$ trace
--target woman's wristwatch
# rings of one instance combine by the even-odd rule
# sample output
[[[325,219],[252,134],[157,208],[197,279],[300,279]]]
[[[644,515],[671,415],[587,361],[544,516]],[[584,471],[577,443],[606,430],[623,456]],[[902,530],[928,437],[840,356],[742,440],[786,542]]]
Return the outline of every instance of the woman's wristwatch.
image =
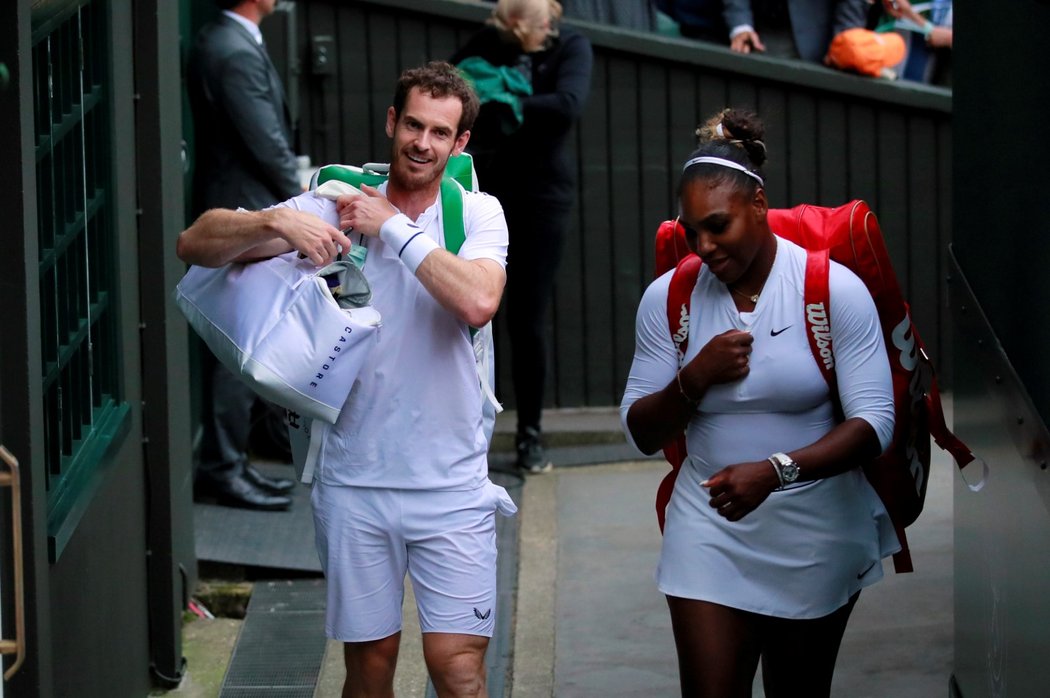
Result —
[[[767,459],[772,465],[777,475],[781,486],[777,489],[782,489],[787,485],[794,483],[799,478],[799,466],[791,457],[784,453],[780,452],[773,454]]]

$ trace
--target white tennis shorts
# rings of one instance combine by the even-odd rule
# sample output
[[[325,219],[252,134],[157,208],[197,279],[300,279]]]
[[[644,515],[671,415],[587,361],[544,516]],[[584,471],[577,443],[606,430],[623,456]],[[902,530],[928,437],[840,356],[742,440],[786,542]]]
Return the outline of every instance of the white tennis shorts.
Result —
[[[505,489],[490,482],[473,491],[432,491],[330,486],[315,481],[312,494],[317,549],[327,583],[326,635],[341,642],[362,642],[384,638],[401,631],[405,573],[411,575],[422,633],[434,632],[492,636],[495,622],[496,570],[495,512],[512,516],[517,510]]]

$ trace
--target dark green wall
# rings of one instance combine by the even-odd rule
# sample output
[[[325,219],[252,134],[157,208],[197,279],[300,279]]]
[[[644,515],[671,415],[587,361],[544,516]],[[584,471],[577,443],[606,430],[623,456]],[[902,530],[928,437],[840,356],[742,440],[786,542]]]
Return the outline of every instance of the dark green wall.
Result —
[[[6,696],[144,696],[151,688],[151,670],[170,673],[181,666],[180,629],[186,578],[194,574],[189,485],[189,418],[186,390],[186,328],[170,300],[170,290],[183,271],[174,256],[174,236],[183,228],[178,83],[177,4],[162,0],[20,0],[0,4],[0,58],[13,78],[0,95],[0,152],[6,178],[0,197],[6,225],[0,239],[0,282],[5,286],[4,329],[0,366],[0,440],[22,461],[23,550],[26,562],[27,662],[4,687]],[[67,362],[69,383],[99,385],[105,369],[117,375],[106,401],[98,400],[90,423],[80,425],[80,439],[63,444],[78,451],[57,462],[47,447],[57,421],[46,409],[46,346],[52,328],[43,309],[57,297],[73,312],[84,311],[71,300],[88,279],[107,283],[105,304],[94,298],[88,321],[106,317],[114,333],[92,332],[91,351],[99,366]],[[58,252],[45,214],[59,203],[90,201],[95,204],[72,222],[87,225],[82,236]],[[0,494],[0,565],[5,638],[12,635],[10,507],[6,492]],[[83,248],[93,251],[86,263],[70,252],[55,283],[42,282],[54,256]],[[73,105],[59,102],[71,83],[92,91]],[[48,177],[77,183],[64,200],[54,194]],[[59,475],[78,478],[56,498],[48,485]],[[68,157],[48,171],[47,160],[57,151],[86,157]],[[59,407],[68,410],[71,400],[64,381]],[[65,333],[57,340],[69,344],[85,335]]]
[[[968,698],[1045,694],[1050,670],[1039,649],[1047,645],[1050,610],[1045,591],[1050,584],[1050,430],[1050,364],[1045,357],[1050,338],[1050,287],[1044,277],[1050,254],[1044,211],[1050,141],[1046,132],[1050,84],[1043,40],[1050,30],[1050,4],[1045,0],[1012,0],[996,4],[993,13],[980,3],[955,3],[955,25],[960,34],[954,73],[957,115],[954,138],[956,183],[951,306],[957,329],[953,349],[956,356],[954,415],[956,433],[972,448],[979,461],[956,476],[954,498],[954,593],[955,613],[953,695]],[[987,477],[978,491],[966,486],[979,480],[981,464],[987,464]]]
[[[1031,40],[1009,41],[993,40],[1025,26],[1025,36],[1042,37],[1050,30],[1050,3],[1038,0],[1012,0],[996,12],[979,13],[980,37],[954,57],[961,87],[957,91],[956,157],[955,250],[962,268],[1006,352],[1045,422],[1050,422],[1050,362],[1046,358],[1050,337],[1050,285],[1045,276],[1050,260],[1050,234],[1047,229],[1046,198],[1050,144],[1046,124],[1050,108],[1050,78],[1044,44]]]

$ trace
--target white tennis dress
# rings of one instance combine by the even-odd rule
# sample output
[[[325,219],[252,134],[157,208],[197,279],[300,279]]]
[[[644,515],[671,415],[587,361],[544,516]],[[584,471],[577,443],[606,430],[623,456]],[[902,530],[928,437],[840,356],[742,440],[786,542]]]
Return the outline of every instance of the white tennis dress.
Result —
[[[754,312],[739,313],[726,286],[704,267],[693,290],[686,363],[714,336],[731,329],[750,331],[754,338],[749,374],[742,380],[714,386],[706,393],[687,429],[688,457],[678,477],[668,509],[657,583],[666,595],[703,600],[766,615],[798,619],[823,617],[845,604],[854,593],[882,578],[881,559],[901,549],[887,513],[859,467],[826,480],[802,482],[772,494],[755,510],[738,522],[729,522],[709,506],[709,491],[698,484],[730,464],[764,459],[776,452],[789,452],[813,443],[836,426],[828,388],[817,366],[807,340],[803,298],[806,251],[779,237],[776,257]],[[889,365],[874,303],[860,279],[842,266],[833,263],[830,276],[830,314],[840,398],[845,416],[864,418],[875,430],[884,449],[891,440],[893,428],[893,399]],[[626,432],[626,414],[634,401],[665,387],[674,379],[678,364],[665,313],[671,271],[650,284],[640,304],[636,326],[636,350],[621,408]]]

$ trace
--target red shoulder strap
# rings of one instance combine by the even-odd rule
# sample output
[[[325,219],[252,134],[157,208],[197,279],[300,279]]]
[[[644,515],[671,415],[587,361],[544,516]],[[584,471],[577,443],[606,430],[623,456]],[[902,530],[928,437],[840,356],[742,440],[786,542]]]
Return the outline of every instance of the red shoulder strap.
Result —
[[[935,371],[926,354],[925,345],[913,324],[911,328],[918,349],[930,372],[930,384],[924,397],[929,410],[929,421],[928,425],[931,435],[938,447],[949,452],[959,468],[963,468],[975,459],[971,449],[954,434],[947,426]]]
[[[679,363],[684,356],[688,343],[688,338],[690,307],[690,299],[698,277],[702,262],[696,254],[689,254],[678,263],[672,276],[668,292],[667,303],[667,316],[671,337],[678,351]]]
[[[806,331],[811,350],[815,360],[828,385],[833,400],[838,404],[838,392],[831,332],[829,277],[830,269],[830,253],[828,249],[807,251],[807,262],[804,294]]]
[[[931,434],[936,444],[943,450],[948,451],[961,469],[974,460],[975,456],[969,447],[950,431],[946,423],[938,385],[936,378],[934,375],[926,398],[930,411],[930,419],[929,426]]]
[[[691,296],[697,280],[702,263],[697,255],[689,254],[678,262],[670,282],[667,301],[667,314],[669,330],[677,351],[679,366],[684,358],[688,343]],[[664,528],[665,512],[681,465],[687,455],[685,433],[678,435],[663,447],[664,456],[672,467],[660,484],[657,493],[656,508],[660,529]]]

